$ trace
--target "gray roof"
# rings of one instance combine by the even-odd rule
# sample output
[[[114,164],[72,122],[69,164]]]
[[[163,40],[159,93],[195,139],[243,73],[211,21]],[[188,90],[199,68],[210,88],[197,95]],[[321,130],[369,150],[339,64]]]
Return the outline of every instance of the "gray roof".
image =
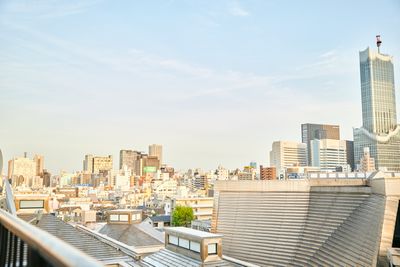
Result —
[[[127,257],[125,254],[113,247],[83,232],[69,224],[62,221],[53,215],[47,214],[43,214],[41,219],[36,226],[68,243],[78,249],[90,256],[98,260],[102,261],[111,259]],[[17,216],[25,221],[29,221],[36,216],[33,214],[21,214]]]
[[[197,267],[202,266],[217,267],[235,267],[244,266],[226,260],[222,260],[210,262],[202,263],[200,261],[166,249],[163,249],[158,252],[152,254],[148,256],[141,260],[139,264],[144,267]]]
[[[139,247],[143,246],[162,245],[163,243],[144,232],[138,228],[136,224],[106,224],[100,229],[99,233],[104,234],[112,238],[131,246]]]
[[[169,215],[159,215],[157,216],[148,217],[154,222],[170,222],[171,220],[171,216]]]

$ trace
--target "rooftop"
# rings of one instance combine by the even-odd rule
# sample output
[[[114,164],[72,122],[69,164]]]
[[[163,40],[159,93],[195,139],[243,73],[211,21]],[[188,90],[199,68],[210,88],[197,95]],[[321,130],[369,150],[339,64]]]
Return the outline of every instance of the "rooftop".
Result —
[[[164,229],[168,234],[178,233],[194,237],[205,238],[219,238],[223,236],[224,235],[206,232],[193,229],[184,227],[168,227]]]
[[[126,244],[130,246],[138,247],[145,246],[153,246],[162,245],[163,243],[149,235],[143,231],[139,229],[137,224],[106,224],[100,229],[99,233],[104,234],[114,239]]]

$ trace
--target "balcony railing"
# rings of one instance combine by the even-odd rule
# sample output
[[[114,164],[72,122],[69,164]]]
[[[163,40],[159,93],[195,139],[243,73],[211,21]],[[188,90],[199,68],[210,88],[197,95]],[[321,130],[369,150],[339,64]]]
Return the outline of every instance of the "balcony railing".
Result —
[[[66,267],[79,266],[98,267],[102,266],[101,264],[70,245],[50,234],[36,227],[5,211],[0,209],[0,266],[14,267],[27,266],[43,266]]]

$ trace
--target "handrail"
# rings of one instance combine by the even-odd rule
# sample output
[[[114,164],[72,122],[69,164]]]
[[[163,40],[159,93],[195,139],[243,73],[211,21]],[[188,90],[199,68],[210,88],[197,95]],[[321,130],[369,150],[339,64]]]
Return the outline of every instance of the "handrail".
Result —
[[[17,238],[18,238],[28,246],[28,250],[36,250],[40,255],[45,260],[53,266],[60,267],[84,266],[93,267],[99,267],[103,265],[94,259],[88,256],[74,247],[52,235],[44,231],[5,211],[0,209],[0,227],[2,226]]]

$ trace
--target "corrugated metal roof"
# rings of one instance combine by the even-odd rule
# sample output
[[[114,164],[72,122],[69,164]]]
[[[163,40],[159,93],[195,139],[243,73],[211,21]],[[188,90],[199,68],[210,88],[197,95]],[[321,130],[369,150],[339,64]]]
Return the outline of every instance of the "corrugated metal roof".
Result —
[[[104,260],[116,258],[122,258],[127,256],[123,253],[110,245],[104,243],[97,239],[81,231],[69,224],[64,222],[52,215],[48,214],[43,214],[41,219],[36,226],[44,230],[66,242],[80,250],[90,256],[98,260]],[[36,215],[32,214],[21,214],[17,216],[26,221],[30,221]]]
[[[131,246],[139,247],[143,246],[162,245],[163,243],[161,242],[139,229],[136,224],[107,224],[102,228],[100,229],[99,233],[104,234],[114,239],[124,243]]]

